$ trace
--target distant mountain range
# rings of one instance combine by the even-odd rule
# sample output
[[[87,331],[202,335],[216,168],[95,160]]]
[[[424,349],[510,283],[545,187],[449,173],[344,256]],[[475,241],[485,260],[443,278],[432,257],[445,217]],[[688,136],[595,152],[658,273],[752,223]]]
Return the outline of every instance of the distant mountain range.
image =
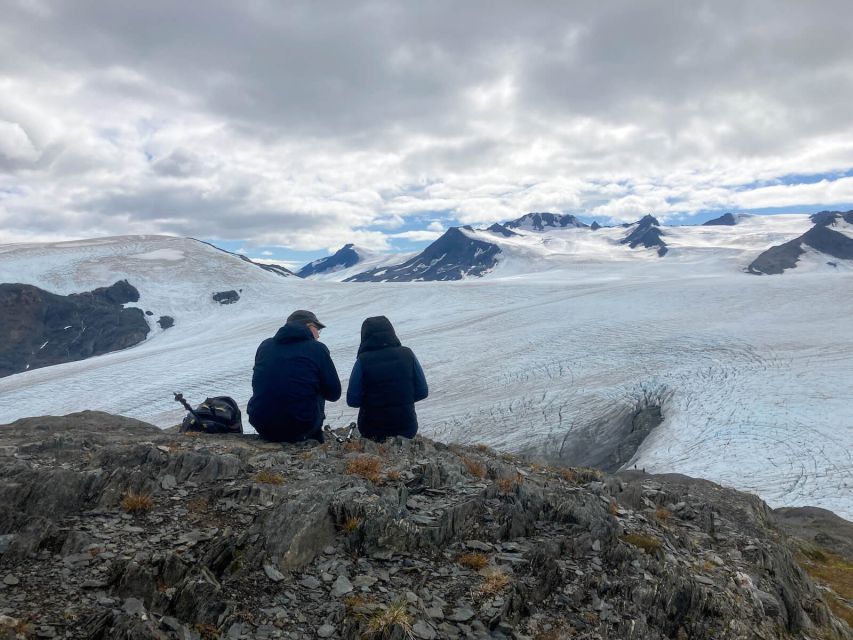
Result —
[[[808,253],[829,266],[840,260],[850,260],[853,235],[845,235],[844,225],[848,225],[853,212],[823,212],[810,216],[758,216],[728,213],[697,226],[665,226],[650,214],[633,223],[617,226],[587,225],[572,214],[533,212],[503,224],[495,223],[482,230],[468,226],[452,227],[417,255],[378,254],[347,244],[331,256],[310,262],[297,272],[300,277],[331,279],[352,282],[442,281],[487,276],[503,265],[525,272],[592,262],[659,259],[676,255],[683,261],[707,256],[709,251],[739,259],[739,270],[752,274],[778,274],[795,267],[803,254]]]

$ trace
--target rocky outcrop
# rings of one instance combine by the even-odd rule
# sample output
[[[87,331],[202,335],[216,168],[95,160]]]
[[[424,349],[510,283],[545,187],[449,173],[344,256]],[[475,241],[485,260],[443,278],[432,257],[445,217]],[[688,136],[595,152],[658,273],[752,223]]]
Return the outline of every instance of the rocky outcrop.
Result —
[[[239,293],[234,290],[229,290],[225,291],[217,292],[212,295],[212,299],[220,304],[224,305],[236,303],[240,298]]]
[[[758,256],[747,268],[748,273],[759,275],[778,275],[789,269],[795,268],[801,256],[805,253],[807,247],[825,255],[840,260],[853,260],[853,237],[844,234],[833,228],[837,224],[853,225],[853,210],[844,213],[823,211],[811,216],[814,226],[804,234],[780,245],[769,248]]]
[[[703,226],[733,226],[737,224],[737,220],[732,213],[726,213],[721,216],[707,221],[703,223]]]
[[[500,235],[504,237],[514,237],[520,235],[505,226],[498,223],[495,223],[490,226],[486,228],[486,231]]]
[[[165,315],[160,317],[157,321],[158,325],[163,329],[167,329],[172,327],[175,323],[174,318],[171,316]]]
[[[138,421],[86,411],[65,417],[29,418],[0,428],[0,626],[41,637],[90,638],[538,638],[853,638],[853,633],[831,615],[819,592],[797,565],[768,508],[759,498],[681,476],[654,477],[636,472],[605,477],[600,472],[535,465],[479,447],[446,446],[423,439],[308,446],[268,444],[249,436],[213,436],[167,433]]]
[[[526,214],[518,219],[505,223],[504,226],[511,229],[515,228],[542,231],[547,227],[554,228],[563,228],[570,227],[581,228],[589,226],[579,220],[574,215],[568,214],[559,214],[544,212],[536,212]]]
[[[362,259],[352,243],[345,245],[331,256],[312,261],[300,269],[297,273],[299,277],[306,278],[316,274],[326,273],[351,267],[356,265]]]
[[[633,225],[628,225],[628,227],[634,226],[634,229],[624,238],[619,242],[622,244],[628,244],[631,249],[641,246],[648,248],[656,248],[659,257],[663,257],[668,251],[668,247],[663,239],[658,220],[651,215],[647,215]]]
[[[386,282],[459,280],[468,276],[482,276],[494,268],[501,250],[496,244],[472,237],[476,232],[469,227],[461,229],[456,227],[452,227],[419,254],[407,261],[395,266],[375,268],[348,278],[345,282]]]
[[[82,359],[130,347],[144,340],[150,330],[143,311],[137,308],[123,308],[124,304],[139,301],[139,292],[123,279],[113,285],[78,294],[60,295],[27,284],[0,284],[0,377],[6,376],[28,370]]]

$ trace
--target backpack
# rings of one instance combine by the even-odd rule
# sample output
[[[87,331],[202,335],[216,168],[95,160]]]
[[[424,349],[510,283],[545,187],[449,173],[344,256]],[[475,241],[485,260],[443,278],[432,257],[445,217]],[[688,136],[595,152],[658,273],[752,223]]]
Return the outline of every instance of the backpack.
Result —
[[[190,409],[188,405],[184,405],[190,410],[184,418],[180,428],[181,433],[190,431],[217,434],[229,433],[243,434],[241,412],[238,405],[231,397],[223,396],[208,398],[194,409]]]

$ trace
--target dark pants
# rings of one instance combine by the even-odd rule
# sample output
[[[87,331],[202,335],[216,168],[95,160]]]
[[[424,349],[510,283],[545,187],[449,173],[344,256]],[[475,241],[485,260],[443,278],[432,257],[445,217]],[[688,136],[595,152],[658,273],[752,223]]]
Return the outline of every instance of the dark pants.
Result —
[[[311,440],[315,440],[320,443],[324,443],[324,438],[322,428],[312,427],[306,431],[303,426],[281,425],[272,425],[252,424],[262,439],[272,442],[295,443],[303,442]]]

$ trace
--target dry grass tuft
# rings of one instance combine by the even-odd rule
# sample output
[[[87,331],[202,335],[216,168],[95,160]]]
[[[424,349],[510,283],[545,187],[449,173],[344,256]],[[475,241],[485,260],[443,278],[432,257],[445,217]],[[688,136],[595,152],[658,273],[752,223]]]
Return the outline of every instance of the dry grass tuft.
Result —
[[[363,440],[353,440],[346,442],[342,445],[342,451],[349,453],[364,453],[364,444]]]
[[[485,596],[490,596],[498,594],[506,588],[510,583],[510,577],[505,573],[496,570],[488,574],[480,588],[480,593]]]
[[[279,486],[284,484],[285,480],[282,475],[268,470],[262,470],[253,477],[254,482]]]
[[[398,630],[402,633],[405,638],[413,638],[412,627],[412,617],[408,612],[405,603],[398,602],[376,612],[368,619],[367,628],[370,637],[375,639],[389,640],[396,635]]]
[[[564,468],[560,470],[560,475],[562,479],[568,482],[573,483],[578,483],[578,476],[573,469],[568,468]]]
[[[483,479],[487,477],[487,469],[485,465],[478,461],[472,458],[464,457],[462,460],[469,474],[477,478]]]
[[[220,637],[220,633],[216,626],[208,623],[199,623],[193,626],[202,640],[218,640]]]
[[[351,475],[355,475],[366,479],[377,485],[381,480],[380,470],[382,466],[382,459],[373,456],[365,455],[347,460],[345,472]]]
[[[521,476],[517,477],[504,477],[497,480],[496,483],[498,489],[503,495],[507,495],[512,492],[520,484]]]
[[[398,470],[391,470],[386,474],[386,478],[391,481],[395,482],[400,480],[401,476],[401,472]]]
[[[494,455],[494,450],[488,446],[484,444],[478,444],[474,446],[474,450],[482,454]]]
[[[119,505],[127,512],[133,514],[137,514],[146,513],[152,510],[154,506],[154,501],[151,495],[147,493],[139,493],[132,491],[128,491],[124,495]]]
[[[457,559],[457,563],[472,570],[480,570],[489,564],[489,558],[486,554],[478,552],[471,552],[460,555]]]
[[[387,446],[383,444],[381,444],[377,446],[377,454],[382,457],[386,456],[388,451]]]
[[[656,517],[660,522],[665,523],[671,519],[672,515],[671,511],[663,507],[657,507],[655,514]]]
[[[189,437],[199,437],[203,435],[203,432],[199,431],[186,431],[181,433],[184,434],[182,435]]]
[[[608,513],[612,515],[618,515],[619,511],[619,506],[617,502],[611,497],[608,507]]]
[[[352,516],[347,519],[341,526],[342,531],[348,533],[352,533],[360,527],[362,523],[362,519],[356,516]]]
[[[307,461],[313,458],[313,450],[308,450],[299,452],[296,455],[297,458],[302,461]]]
[[[653,555],[662,548],[662,544],[660,540],[652,536],[636,533],[628,534],[623,537],[624,541],[642,550],[649,555]]]
[[[202,513],[208,510],[210,505],[208,497],[203,496],[198,496],[193,498],[186,503],[186,507],[189,512],[195,514]]]

